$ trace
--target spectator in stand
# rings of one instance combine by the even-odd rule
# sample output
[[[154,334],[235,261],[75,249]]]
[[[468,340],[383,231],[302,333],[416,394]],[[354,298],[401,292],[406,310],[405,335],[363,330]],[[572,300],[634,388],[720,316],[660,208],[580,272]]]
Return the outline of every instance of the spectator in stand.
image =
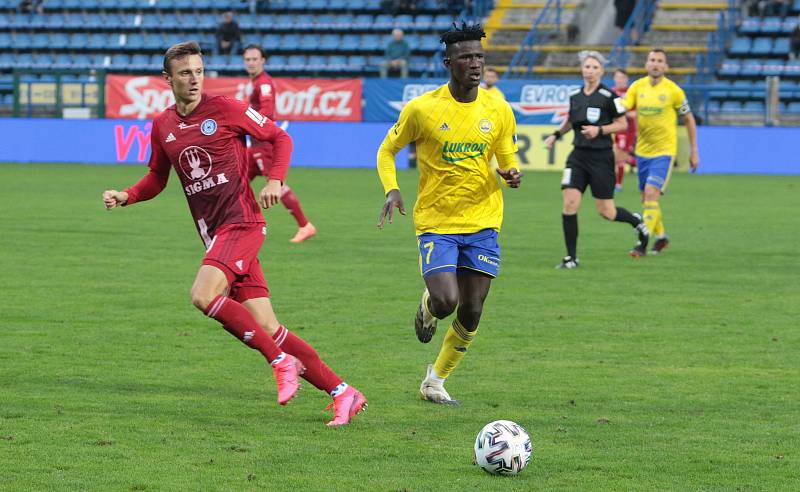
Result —
[[[765,16],[769,16],[784,17],[788,14],[789,8],[789,0],[772,0],[767,3],[765,10]]]
[[[22,0],[18,7],[18,11],[22,13],[31,13],[29,14],[37,13],[42,14],[44,11],[43,4],[43,0]]]
[[[789,55],[791,59],[796,59],[800,58],[800,16],[798,16],[798,23],[793,31],[791,35],[791,44],[790,55]]]
[[[241,43],[241,35],[238,24],[234,19],[232,12],[226,12],[223,16],[223,20],[218,27],[216,32],[217,46],[217,50],[218,54],[229,54],[238,49]]]
[[[402,78],[408,78],[408,71],[409,59],[411,50],[408,44],[404,39],[404,32],[400,29],[393,29],[392,34],[393,39],[388,45],[385,51],[384,58],[379,67],[381,78],[387,78],[390,69],[399,70]]]
[[[615,10],[616,8],[615,25],[618,29],[623,30],[634,9],[636,4],[636,0],[614,0]]]

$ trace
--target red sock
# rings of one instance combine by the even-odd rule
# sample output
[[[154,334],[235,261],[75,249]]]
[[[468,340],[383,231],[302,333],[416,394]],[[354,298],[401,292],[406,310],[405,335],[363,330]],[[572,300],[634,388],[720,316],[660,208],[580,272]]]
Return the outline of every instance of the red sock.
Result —
[[[234,300],[219,294],[208,306],[204,314],[220,322],[226,330],[248,346],[261,352],[270,363],[277,358],[282,352],[275,342],[257,322],[246,308]]]
[[[306,369],[302,376],[306,380],[319,389],[329,393],[342,383],[342,379],[323,362],[316,351],[305,341],[291,332],[282,325],[273,337],[277,346],[286,352],[294,356],[302,362]]]
[[[620,187],[623,183],[624,173],[624,161],[618,161],[616,164],[616,185]]]
[[[282,192],[281,199],[282,204],[287,208],[297,221],[299,227],[303,227],[308,224],[308,220],[304,214],[298,198],[294,192],[288,186],[284,185]]]

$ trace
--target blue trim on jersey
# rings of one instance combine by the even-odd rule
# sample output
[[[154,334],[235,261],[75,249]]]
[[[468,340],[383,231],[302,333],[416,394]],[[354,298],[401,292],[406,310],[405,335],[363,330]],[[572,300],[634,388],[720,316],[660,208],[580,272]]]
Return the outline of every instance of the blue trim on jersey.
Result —
[[[668,155],[653,157],[643,157],[636,155],[636,162],[640,191],[644,191],[645,185],[650,185],[659,189],[663,189],[667,181],[672,160],[672,156]]]
[[[457,268],[464,268],[480,272],[493,277],[498,276],[500,263],[500,248],[497,241],[499,233],[492,229],[485,229],[476,233],[468,234],[447,234],[423,233],[418,237],[421,271],[423,278],[435,273],[456,271]]]

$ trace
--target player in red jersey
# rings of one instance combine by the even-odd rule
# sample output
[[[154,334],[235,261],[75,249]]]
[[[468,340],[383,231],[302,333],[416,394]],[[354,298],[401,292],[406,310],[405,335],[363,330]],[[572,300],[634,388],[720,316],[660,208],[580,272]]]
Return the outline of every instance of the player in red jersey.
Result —
[[[253,90],[250,96],[250,106],[271,120],[275,121],[275,96],[274,85],[271,78],[264,69],[266,58],[263,47],[252,43],[245,48],[243,57],[246,70],[252,82]],[[316,227],[309,222],[304,213],[299,200],[291,188],[284,183],[281,190],[280,200],[293,216],[298,223],[298,231],[289,242],[296,243],[302,242],[316,234]],[[273,158],[273,146],[271,142],[251,138],[251,146],[249,150],[248,171],[248,177],[251,181],[257,176],[262,175],[268,177]]]
[[[636,115],[635,111],[627,111],[626,115],[628,126],[626,131],[616,133],[614,137],[614,150],[616,166],[616,182],[615,191],[622,191],[623,180],[626,163],[632,168],[636,166],[636,160],[633,152],[636,141]],[[629,83],[629,78],[626,71],[618,68],[613,74],[614,84],[612,91],[623,100],[626,95]]]
[[[174,44],[164,56],[164,77],[172,89],[176,103],[153,120],[149,172],[137,183],[124,191],[108,190],[102,194],[106,209],[129,205],[156,197],[167,184],[170,167],[174,168],[185,194],[198,231],[206,247],[206,253],[191,290],[192,303],[206,315],[220,322],[226,330],[250,347],[261,352],[273,367],[278,387],[278,402],[285,405],[299,389],[298,374],[304,365],[303,378],[318,388],[332,394],[335,415],[329,426],[344,425],[367,404],[364,396],[354,388],[349,386],[324,363],[313,348],[278,322],[271,305],[267,286],[257,256],[265,235],[265,221],[248,183],[245,134],[273,144],[274,156],[266,185],[259,194],[260,205],[266,209],[278,203],[282,183],[288,170],[292,147],[291,138],[270,120],[241,102],[226,97],[204,95],[202,91],[204,72],[202,54],[196,42]]]

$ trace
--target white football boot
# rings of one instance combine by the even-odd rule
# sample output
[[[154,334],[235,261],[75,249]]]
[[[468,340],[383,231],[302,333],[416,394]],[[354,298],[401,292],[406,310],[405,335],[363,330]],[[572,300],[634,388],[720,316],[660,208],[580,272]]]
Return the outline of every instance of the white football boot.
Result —
[[[432,364],[428,364],[427,369],[426,378],[421,382],[420,390],[421,398],[428,401],[439,404],[452,405],[457,405],[461,402],[452,398],[445,389],[442,381],[434,380],[434,369]]]

